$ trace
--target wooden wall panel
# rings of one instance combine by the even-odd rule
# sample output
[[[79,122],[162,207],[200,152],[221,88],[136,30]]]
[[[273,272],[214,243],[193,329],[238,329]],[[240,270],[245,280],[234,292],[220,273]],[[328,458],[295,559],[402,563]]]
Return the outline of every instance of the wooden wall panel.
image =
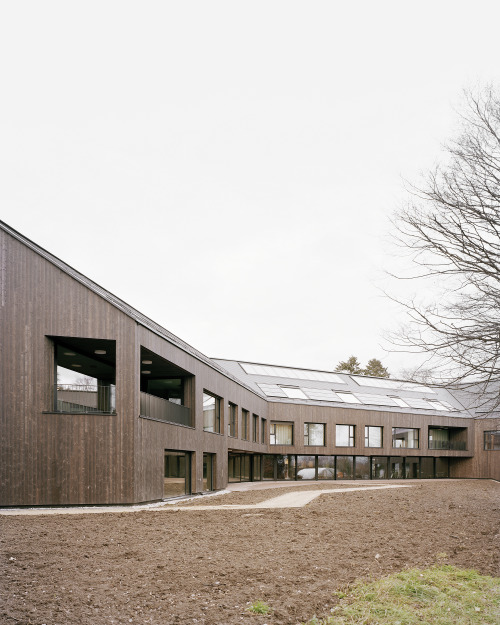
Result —
[[[500,418],[489,418],[487,419],[477,419],[473,421],[473,427],[475,430],[475,440],[473,452],[473,457],[466,459],[455,461],[452,466],[452,477],[463,478],[487,478],[500,481],[500,450],[484,450],[484,431],[500,430]]]

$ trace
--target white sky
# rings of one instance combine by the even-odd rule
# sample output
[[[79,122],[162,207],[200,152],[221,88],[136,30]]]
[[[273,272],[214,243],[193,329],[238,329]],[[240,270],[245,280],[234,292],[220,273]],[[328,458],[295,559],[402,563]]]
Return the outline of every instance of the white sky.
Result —
[[[410,357],[383,352],[383,332],[404,321],[404,315],[379,293],[383,268],[395,269],[401,261],[388,249],[389,216],[406,197],[402,178],[414,181],[438,160],[442,143],[454,134],[462,89],[500,79],[499,3],[495,1],[346,2],[242,1],[165,2],[45,2],[4,2],[0,10],[0,218],[209,356],[326,369],[354,353],[362,360],[379,356],[393,373],[413,363]]]

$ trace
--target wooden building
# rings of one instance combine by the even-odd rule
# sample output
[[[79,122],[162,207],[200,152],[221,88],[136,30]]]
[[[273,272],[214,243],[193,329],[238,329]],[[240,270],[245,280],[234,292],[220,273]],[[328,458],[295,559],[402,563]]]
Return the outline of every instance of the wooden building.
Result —
[[[1,419],[0,506],[14,506],[136,503],[224,488],[228,481],[271,479],[370,479],[456,477],[500,479],[500,418],[493,416],[480,418],[449,391],[400,382],[258,364],[210,359],[0,221],[0,413]]]

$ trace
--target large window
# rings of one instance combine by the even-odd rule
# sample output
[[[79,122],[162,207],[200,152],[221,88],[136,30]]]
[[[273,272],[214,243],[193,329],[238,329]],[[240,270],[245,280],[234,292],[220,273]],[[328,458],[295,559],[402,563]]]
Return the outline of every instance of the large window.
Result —
[[[325,446],[325,425],[316,423],[304,423],[304,445],[309,446]]]
[[[484,431],[484,450],[500,450],[500,429],[495,431]]]
[[[270,428],[270,445],[293,445],[293,423],[271,423]]]
[[[253,414],[253,442],[258,442],[259,434],[259,419],[258,415]]]
[[[229,410],[228,434],[228,435],[232,437],[237,437],[237,405],[233,404],[234,403],[229,402],[228,406]]]
[[[190,460],[191,456],[189,452],[165,451],[164,456],[164,497],[166,498],[190,494]]]
[[[203,393],[203,404],[204,426],[204,431],[211,432],[220,433],[221,429],[221,417],[220,412],[221,402],[220,398],[213,395],[205,391]]]
[[[419,429],[409,428],[392,428],[392,446],[395,448],[412,448],[416,449],[419,448]]]
[[[249,411],[242,409],[242,431],[241,436],[243,440],[249,440]]]
[[[336,425],[336,447],[354,447],[355,443],[355,425]]]
[[[382,434],[383,428],[378,426],[365,426],[365,447],[372,447],[379,448],[383,446],[383,441]]]

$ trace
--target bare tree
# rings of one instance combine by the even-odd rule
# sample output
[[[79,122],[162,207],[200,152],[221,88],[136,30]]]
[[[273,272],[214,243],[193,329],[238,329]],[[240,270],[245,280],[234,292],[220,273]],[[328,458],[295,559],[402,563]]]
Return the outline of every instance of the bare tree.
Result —
[[[412,275],[403,277],[439,285],[442,290],[438,298],[431,302],[420,299],[403,302],[412,320],[405,329],[391,340],[398,345],[428,354],[430,358],[425,367],[432,370],[434,379],[446,384],[453,383],[472,387],[481,393],[496,393],[500,382],[500,95],[491,87],[478,94],[466,92],[461,132],[456,140],[446,145],[447,161],[427,175],[421,188],[411,187],[411,200],[397,215],[394,221],[397,243],[408,252],[416,269]],[[436,293],[430,288],[420,292]]]

